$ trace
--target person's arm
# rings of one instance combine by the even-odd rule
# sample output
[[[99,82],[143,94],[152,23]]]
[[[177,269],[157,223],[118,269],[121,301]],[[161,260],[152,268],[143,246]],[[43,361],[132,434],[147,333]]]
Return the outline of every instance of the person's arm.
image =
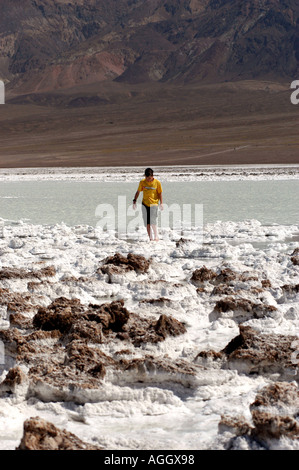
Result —
[[[163,210],[163,199],[162,192],[158,194],[158,195],[160,202],[160,209]]]
[[[133,207],[134,211],[136,207],[136,202],[140,193],[140,192],[141,191],[137,190],[134,197],[133,202]]]
[[[163,199],[162,190],[162,186],[160,182],[158,182],[158,186],[157,190],[158,196],[160,203],[160,209],[163,210]]]

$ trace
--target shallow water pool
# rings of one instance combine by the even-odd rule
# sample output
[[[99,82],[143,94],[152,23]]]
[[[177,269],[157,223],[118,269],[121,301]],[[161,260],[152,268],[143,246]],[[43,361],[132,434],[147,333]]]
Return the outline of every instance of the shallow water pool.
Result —
[[[94,226],[98,223],[97,209],[101,204],[110,205],[116,212],[124,209],[128,211],[139,182],[99,182],[61,181],[27,181],[1,182],[0,189],[0,217],[7,220],[24,220],[33,224],[53,224],[64,223],[71,226],[83,224]],[[265,225],[277,224],[284,225],[298,224],[299,218],[299,184],[297,180],[255,181],[242,181],[162,182],[163,190],[164,205],[169,208],[174,204],[181,206],[190,205],[193,214],[195,205],[202,206],[204,224],[218,221],[240,221],[250,219],[256,219]],[[138,202],[141,203],[141,195]]]

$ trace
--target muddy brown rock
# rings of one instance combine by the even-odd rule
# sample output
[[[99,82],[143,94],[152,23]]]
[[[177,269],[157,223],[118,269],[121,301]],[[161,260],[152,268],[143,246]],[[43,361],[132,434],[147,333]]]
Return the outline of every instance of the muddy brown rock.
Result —
[[[227,267],[224,267],[218,270],[209,269],[205,266],[203,266],[195,270],[192,274],[190,281],[197,286],[201,286],[207,283],[209,283],[214,286],[227,289],[234,286],[238,282],[244,283],[248,283],[252,281],[258,281],[258,277],[249,272],[238,273]]]
[[[36,305],[32,300],[31,296],[26,294],[22,294],[17,292],[13,292],[6,288],[0,288],[0,306],[7,306],[7,312],[9,316],[15,314],[21,314],[30,312],[34,312],[38,309],[39,305]]]
[[[27,279],[36,278],[41,279],[45,277],[51,277],[55,276],[56,272],[55,268],[53,266],[49,266],[39,269],[41,270],[27,270],[23,268],[4,267],[0,271],[0,280],[7,279]]]
[[[261,303],[256,303],[246,298],[240,298],[236,297],[228,296],[216,302],[214,310],[218,316],[222,316],[220,315],[227,312],[232,311],[235,320],[240,315],[243,322],[247,317],[247,319],[254,318],[260,318],[271,314],[277,311],[276,307],[272,305],[268,305]]]
[[[200,286],[205,282],[213,280],[217,275],[214,271],[209,269],[205,266],[201,267],[203,268],[199,268],[194,271],[193,272],[190,281],[194,284],[198,286]]]
[[[80,340],[92,343],[98,344],[103,343],[104,339],[103,329],[101,324],[94,321],[89,321],[85,319],[79,319],[73,322],[68,332],[68,334],[65,338],[67,342],[71,342],[76,340]]]
[[[128,321],[129,315],[128,311],[124,306],[123,300],[111,302],[110,304],[94,305],[90,304],[87,308],[82,305],[78,299],[68,299],[61,297],[54,301],[47,307],[41,307],[33,319],[33,325],[35,328],[49,331],[52,330],[57,330],[64,334],[68,334],[72,329],[72,334],[79,334],[80,330],[84,337],[91,336],[97,331],[101,337],[100,327],[95,325],[88,325],[88,322],[100,323],[104,331],[112,330],[113,331],[121,331],[124,324]]]
[[[233,281],[234,281],[240,277],[241,279],[242,277],[242,275],[240,276],[231,269],[229,268],[223,268],[225,269],[221,269],[219,273],[216,275],[213,283],[217,285],[220,284],[224,284],[228,285]]]
[[[183,334],[187,331],[185,325],[181,322],[171,317],[164,314],[162,314],[159,318],[157,322],[154,327],[156,333],[164,339],[168,336],[177,336]]]
[[[103,345],[119,340],[126,342],[126,347],[135,348],[147,343],[157,343],[163,341],[169,336],[176,336],[186,331],[184,324],[169,316],[162,314],[157,318],[147,318],[127,310],[123,300],[115,301],[99,305],[95,304],[84,305],[77,299],[69,299],[65,297],[58,297],[46,307],[40,307],[34,317],[19,314],[11,315],[10,329],[0,331],[0,338],[5,346],[5,351],[17,367],[24,365],[27,371],[26,380],[23,384],[18,382],[22,371],[11,367],[5,381],[0,384],[1,395],[17,394],[26,394],[26,398],[35,397],[44,401],[74,401],[81,403],[100,400],[101,387],[109,369],[110,380],[127,377],[128,381],[140,380],[137,373],[132,374],[120,355],[109,356],[103,350]],[[170,376],[173,382],[176,374],[171,370],[171,361],[160,360],[159,370],[164,370],[160,377]],[[149,366],[147,371],[149,378],[153,366]]]
[[[70,309],[67,308],[61,311],[57,312],[53,311],[48,311],[50,310],[42,307],[34,317],[33,321],[33,325],[35,328],[39,328],[46,331],[57,330],[61,332],[61,333],[65,333],[69,331],[73,323],[73,315]]]
[[[140,346],[147,343],[158,343],[165,340],[169,336],[176,336],[186,333],[186,326],[181,322],[169,316],[163,314],[156,320],[141,318],[135,314],[131,314],[130,320],[124,330],[124,333],[119,333],[118,338],[125,340],[126,339],[130,339],[135,346]]]
[[[237,416],[223,415],[219,423],[218,428],[219,432],[223,433],[227,432],[236,436],[241,436],[246,437],[251,447],[255,449],[255,442],[262,446],[263,449],[271,449],[273,439],[278,440],[283,437],[288,439],[295,440],[299,440],[299,425],[297,420],[299,407],[299,394],[298,385],[293,382],[273,382],[261,389],[250,406],[250,410],[252,418],[251,424],[242,416]],[[234,448],[234,437],[229,439],[226,445],[227,449]]]
[[[54,451],[71,450],[99,450],[101,448],[84,442],[75,435],[65,430],[61,430],[51,423],[44,420],[38,417],[34,417],[25,421],[24,424],[23,436],[19,445],[15,450],[50,450]]]
[[[229,416],[223,415],[218,425],[218,427],[219,433],[230,432],[236,435],[237,436],[245,436],[250,434],[252,429],[252,427],[246,420],[243,416]]]
[[[274,382],[261,390],[256,396],[254,401],[251,406],[251,410],[261,407],[270,407],[278,404],[281,409],[291,407],[299,411],[299,393],[298,386],[293,382]]]
[[[124,326],[128,321],[130,317],[130,312],[125,308],[123,299],[118,301],[114,301],[110,303],[103,304],[99,306],[90,304],[84,316],[87,320],[101,323],[104,333],[109,331],[117,332],[122,331]]]
[[[48,307],[41,307],[36,314],[33,319],[33,326],[38,329],[47,330],[45,331],[57,330],[63,333],[67,333],[71,327],[74,321],[78,316],[84,312],[84,308],[78,299],[68,299],[64,297],[59,297],[52,302]]]
[[[232,339],[222,351],[203,351],[198,354],[196,361],[200,363],[207,360],[216,361],[214,362],[223,368],[235,369],[242,373],[251,374],[255,373],[268,375],[277,374],[283,379],[292,380],[298,380],[298,372],[296,363],[292,359],[294,351],[293,345],[297,338],[296,336],[275,334],[263,334],[259,333],[249,326],[241,325],[239,327],[240,334]]]
[[[283,436],[290,438],[299,439],[299,426],[295,418],[287,416],[278,416],[270,412],[253,411],[252,414],[253,422],[255,426],[253,430],[253,434],[260,439],[278,439]]]
[[[28,328],[32,327],[32,319],[26,315],[24,315],[20,313],[11,313],[9,317],[10,326],[13,326],[19,328],[24,328],[28,329]]]
[[[6,375],[5,379],[3,381],[0,385],[0,396],[15,394],[19,391],[17,390],[24,385],[25,385],[26,388],[28,382],[28,378],[24,371],[22,371],[20,367],[16,365],[16,367],[11,368]]]
[[[106,258],[103,262],[102,266],[96,271],[100,274],[108,274],[110,283],[112,279],[111,276],[116,274],[117,275],[123,274],[131,271],[135,271],[137,273],[146,273],[150,267],[151,261],[147,259],[143,256],[130,253],[126,257],[119,253],[117,253],[110,257]]]
[[[291,260],[293,264],[297,266],[298,264],[299,266],[299,248],[296,248],[293,252],[291,256]]]
[[[92,375],[102,379],[105,375],[106,371],[105,366],[112,365],[116,363],[113,359],[100,350],[91,347],[86,344],[79,341],[72,341],[67,345],[66,350],[66,354],[65,358],[64,365],[76,368],[78,371],[90,373]]]
[[[276,382],[262,389],[260,393],[256,396],[255,400],[250,406],[254,428],[252,432],[253,436],[260,439],[279,439],[282,435],[292,439],[299,439],[299,424],[297,420],[299,409],[299,392],[298,387],[295,383],[281,382]]]
[[[299,284],[294,284],[296,285],[283,285],[281,288],[283,291],[289,294],[295,294],[299,293]]]
[[[20,352],[22,346],[25,342],[26,340],[23,334],[16,328],[9,328],[11,329],[4,330],[0,330],[0,339],[3,343],[5,347],[5,350],[6,354],[9,354],[17,357]]]

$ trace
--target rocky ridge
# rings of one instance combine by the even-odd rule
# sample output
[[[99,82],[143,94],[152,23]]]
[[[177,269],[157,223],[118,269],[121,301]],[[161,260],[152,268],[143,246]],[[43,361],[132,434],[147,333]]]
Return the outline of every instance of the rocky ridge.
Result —
[[[255,401],[250,405],[250,409],[252,418],[251,424],[242,417],[234,417],[222,416],[219,426],[220,433],[227,433],[233,435],[227,444],[227,449],[233,450],[240,436],[254,439],[266,446],[270,439],[278,439],[284,436],[290,437],[292,439],[298,439],[299,431],[297,415],[299,404],[299,394],[297,385],[295,383],[283,382],[277,382],[262,389],[256,397]]]
[[[60,430],[51,423],[47,422],[39,417],[31,418],[25,421],[24,426],[24,434],[17,450],[50,450],[54,451],[71,450],[102,450],[99,447],[83,442],[76,436],[64,430]]]
[[[241,79],[294,79],[298,71],[298,6],[296,1],[265,0],[252,2],[219,0],[155,0],[150,2],[121,0],[108,2],[101,0],[86,1],[82,0],[62,1],[37,0],[33,1],[14,1],[14,9],[4,2],[0,7],[0,42],[1,46],[0,69],[2,78],[10,82],[12,88],[19,93],[43,92],[69,88],[79,85],[115,80],[127,83],[170,82],[186,83],[204,81],[208,82]]]

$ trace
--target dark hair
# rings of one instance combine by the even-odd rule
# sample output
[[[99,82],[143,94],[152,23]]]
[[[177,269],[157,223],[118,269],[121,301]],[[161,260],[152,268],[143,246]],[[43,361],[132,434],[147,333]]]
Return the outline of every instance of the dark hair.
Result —
[[[153,176],[153,170],[151,168],[147,168],[145,171],[145,175],[146,177]]]

